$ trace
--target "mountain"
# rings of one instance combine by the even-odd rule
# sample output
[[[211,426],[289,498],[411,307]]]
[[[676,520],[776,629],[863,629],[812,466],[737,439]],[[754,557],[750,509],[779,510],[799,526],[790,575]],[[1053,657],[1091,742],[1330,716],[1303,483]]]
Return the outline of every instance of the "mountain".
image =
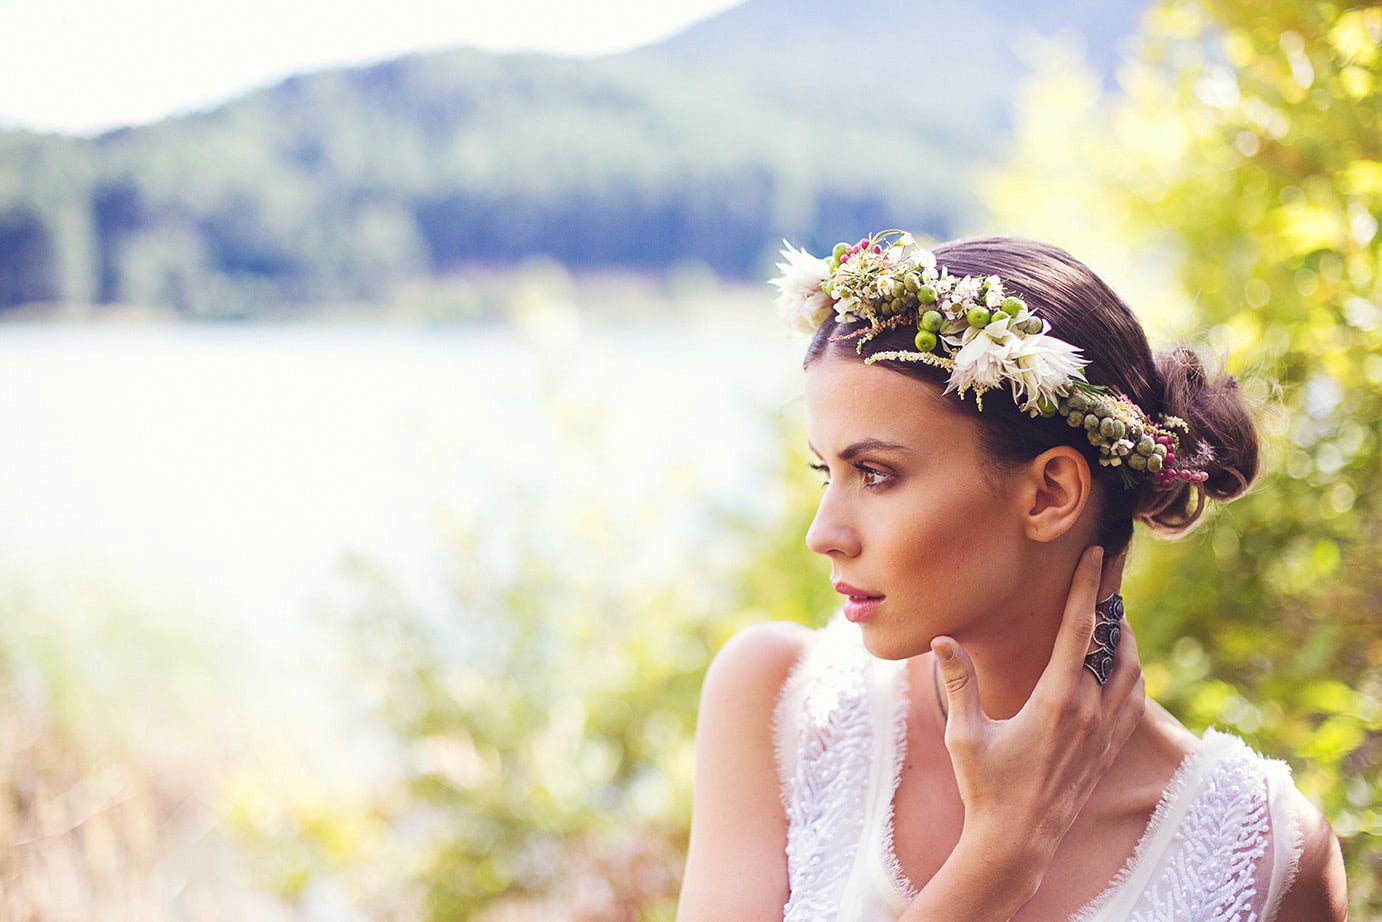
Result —
[[[629,53],[592,61],[460,50],[295,77],[210,111],[87,139],[0,132],[0,308],[36,301],[165,304],[192,315],[238,314],[322,301],[385,299],[402,280],[548,255],[576,268],[619,266],[659,270],[694,261],[729,276],[759,277],[783,235],[818,249],[878,227],[903,226],[945,237],[974,221],[967,176],[999,157],[1008,134],[1009,101],[1042,37],[1069,32],[1077,7],[984,0],[963,5],[885,0],[858,7],[811,0],[751,0],[663,42]],[[1108,77],[1118,58],[1111,49],[1134,31],[1141,3],[1112,0],[1080,13],[1079,33]]]

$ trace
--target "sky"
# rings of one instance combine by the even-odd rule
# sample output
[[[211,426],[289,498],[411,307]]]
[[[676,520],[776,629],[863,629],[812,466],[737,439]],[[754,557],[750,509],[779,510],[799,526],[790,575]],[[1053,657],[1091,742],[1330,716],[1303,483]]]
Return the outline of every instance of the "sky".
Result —
[[[743,0],[495,0],[485,3],[469,0],[157,0],[0,0],[0,126],[88,135],[118,125],[148,123],[176,113],[199,109],[298,72],[387,59],[412,51],[467,46],[499,51],[532,50],[585,57],[623,50],[662,38]]]

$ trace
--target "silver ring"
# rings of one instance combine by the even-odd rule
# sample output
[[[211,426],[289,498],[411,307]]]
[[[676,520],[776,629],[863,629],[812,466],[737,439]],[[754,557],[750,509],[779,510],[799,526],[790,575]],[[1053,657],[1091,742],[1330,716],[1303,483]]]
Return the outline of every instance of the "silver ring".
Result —
[[[1106,684],[1112,671],[1116,649],[1121,639],[1121,629],[1120,624],[1125,612],[1122,596],[1115,591],[1107,598],[1096,604],[1096,620],[1092,640],[1095,648],[1085,655],[1084,666],[1090,671],[1101,686]]]

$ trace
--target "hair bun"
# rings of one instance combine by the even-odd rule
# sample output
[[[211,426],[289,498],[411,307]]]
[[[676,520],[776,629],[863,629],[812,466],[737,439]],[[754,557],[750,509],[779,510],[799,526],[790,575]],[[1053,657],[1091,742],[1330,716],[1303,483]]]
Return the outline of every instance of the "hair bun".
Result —
[[[1162,412],[1185,420],[1189,432],[1181,435],[1181,453],[1209,475],[1206,481],[1182,483],[1169,490],[1155,490],[1145,486],[1134,516],[1160,532],[1182,533],[1199,521],[1207,498],[1225,503],[1246,492],[1259,471],[1258,436],[1251,415],[1234,378],[1206,362],[1197,351],[1183,344],[1155,355],[1155,365],[1163,393]]]

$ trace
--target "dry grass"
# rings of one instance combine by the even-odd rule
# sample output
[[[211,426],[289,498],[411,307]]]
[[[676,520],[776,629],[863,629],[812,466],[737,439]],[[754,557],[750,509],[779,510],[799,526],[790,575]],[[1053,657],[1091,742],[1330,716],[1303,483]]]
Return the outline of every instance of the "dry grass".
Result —
[[[281,903],[251,890],[233,848],[215,832],[208,774],[189,757],[175,765],[143,766],[127,758],[87,754],[32,706],[16,702],[15,697],[0,690],[0,887],[0,918],[22,922],[81,920],[158,922],[162,920],[278,920],[292,917]]]

